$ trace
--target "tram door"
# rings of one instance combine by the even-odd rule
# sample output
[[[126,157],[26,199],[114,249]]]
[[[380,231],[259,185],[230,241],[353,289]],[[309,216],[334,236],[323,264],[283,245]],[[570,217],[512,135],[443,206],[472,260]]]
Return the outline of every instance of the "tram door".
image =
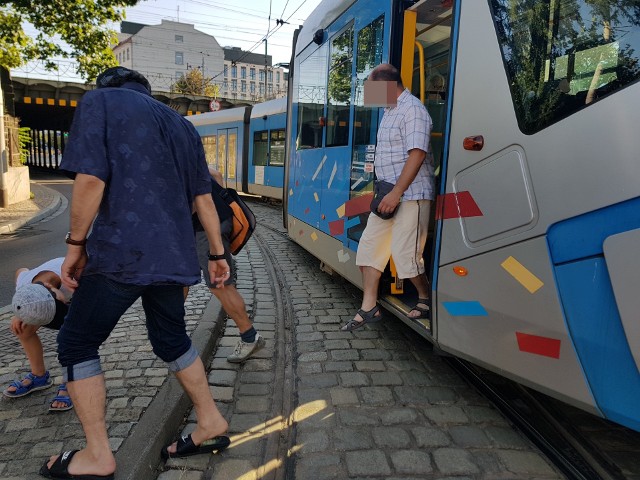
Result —
[[[425,105],[433,123],[430,140],[430,150],[427,155],[427,160],[433,163],[435,176],[435,195],[439,194],[439,189],[445,153],[445,133],[448,123],[447,115],[449,99],[447,93],[449,87],[452,25],[452,7],[445,2],[423,1],[406,10],[404,16],[401,73],[404,85]],[[429,229],[429,233],[424,251],[425,266],[433,290],[436,284],[434,277],[436,256],[436,203],[435,198],[431,205]],[[392,285],[391,292],[397,291],[395,297],[404,303],[408,312],[415,303],[417,298],[411,282],[407,281],[400,283],[396,279],[396,285]],[[424,327],[433,331],[433,327],[429,320],[419,320]],[[435,293],[431,298],[436,299]]]
[[[238,185],[237,172],[237,160],[242,157],[238,153],[238,129],[236,128],[218,130],[217,141],[217,168],[223,177],[225,187],[241,190],[241,186]]]

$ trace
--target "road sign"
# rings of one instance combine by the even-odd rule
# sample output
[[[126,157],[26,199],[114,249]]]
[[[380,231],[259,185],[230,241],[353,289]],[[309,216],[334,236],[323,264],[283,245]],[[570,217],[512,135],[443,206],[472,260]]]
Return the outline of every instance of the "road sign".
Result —
[[[216,111],[220,110],[221,106],[221,105],[219,101],[214,99],[210,103],[210,110],[212,111]]]

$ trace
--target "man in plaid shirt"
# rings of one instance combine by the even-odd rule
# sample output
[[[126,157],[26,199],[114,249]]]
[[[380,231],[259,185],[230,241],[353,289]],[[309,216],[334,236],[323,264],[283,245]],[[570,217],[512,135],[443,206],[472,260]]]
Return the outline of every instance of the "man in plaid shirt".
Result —
[[[393,256],[398,278],[408,278],[417,290],[419,300],[407,316],[418,319],[429,318],[429,286],[425,273],[424,261],[422,256],[427,236],[430,208],[434,195],[434,168],[429,139],[432,127],[432,121],[424,105],[404,87],[398,70],[390,64],[381,64],[372,71],[364,89],[374,87],[376,91],[387,91],[386,108],[378,131],[374,166],[377,179],[392,183],[394,187],[381,201],[377,209],[381,214],[390,213],[398,209],[391,219],[383,219],[371,212],[359,243],[356,260],[363,276],[363,298],[361,306],[354,318],[342,327],[342,331],[351,331],[382,318],[377,302],[379,281],[391,255]]]

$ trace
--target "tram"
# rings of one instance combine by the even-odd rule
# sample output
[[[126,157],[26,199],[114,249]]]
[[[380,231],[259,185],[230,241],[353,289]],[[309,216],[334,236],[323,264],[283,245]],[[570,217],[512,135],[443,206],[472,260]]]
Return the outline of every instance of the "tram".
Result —
[[[287,101],[285,97],[250,106],[240,107],[186,117],[195,127],[202,139],[207,162],[221,172],[226,186],[243,193],[252,194],[281,201],[283,187],[286,113]]]
[[[392,261],[381,281],[380,304],[438,348],[597,415],[640,431],[640,296],[636,291],[640,281],[640,160],[635,143],[635,127],[640,124],[640,1],[603,0],[417,0],[323,0],[296,34],[290,73],[284,205],[284,218],[290,237],[319,259],[322,266],[361,287],[361,275],[355,263],[357,244],[369,214],[377,127],[384,111],[363,104],[363,83],[373,68],[384,61],[399,67],[405,86],[426,105],[434,124],[431,140],[436,166],[438,196],[433,209],[425,258],[432,289],[431,320],[416,321],[406,316],[417,300],[411,284],[397,279]]]

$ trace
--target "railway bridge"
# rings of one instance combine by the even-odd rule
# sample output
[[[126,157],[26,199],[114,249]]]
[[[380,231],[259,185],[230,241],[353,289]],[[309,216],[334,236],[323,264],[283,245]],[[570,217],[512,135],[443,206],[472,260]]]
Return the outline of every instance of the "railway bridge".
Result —
[[[31,138],[28,164],[41,167],[56,168],[61,158],[75,109],[84,93],[95,88],[95,84],[55,80],[12,77],[9,82],[2,82],[10,113],[20,119],[20,127],[29,127]],[[152,91],[153,97],[168,105],[182,115],[194,115],[211,111],[213,103],[210,97],[160,91]],[[222,109],[248,105],[247,102],[221,98],[214,107]]]

